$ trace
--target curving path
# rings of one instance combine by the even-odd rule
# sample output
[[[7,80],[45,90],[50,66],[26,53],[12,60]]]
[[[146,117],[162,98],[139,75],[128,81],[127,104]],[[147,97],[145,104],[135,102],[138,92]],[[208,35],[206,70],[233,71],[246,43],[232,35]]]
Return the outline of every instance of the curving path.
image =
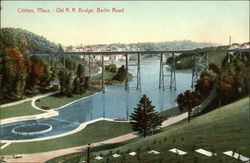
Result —
[[[35,99],[36,100],[37,99],[46,97],[57,93],[59,92],[57,91],[49,93],[46,94],[40,95],[39,95],[29,98],[28,98],[14,102],[1,105],[0,106],[2,108],[3,108],[16,105],[29,101],[31,101]]]
[[[31,154],[24,154],[23,153],[22,158],[19,158],[15,159],[10,156],[5,159],[5,161],[13,163],[13,162],[26,163],[32,162],[32,163],[36,162],[37,163],[44,162],[53,158],[68,154],[78,152],[82,150],[82,149],[86,147],[86,145],[82,146],[81,146],[64,149],[46,152]],[[103,141],[99,142],[93,144],[93,146],[97,146],[105,144],[108,144],[117,143],[129,140],[135,138],[139,136],[140,135],[135,132],[131,132],[133,133],[130,133],[117,137]],[[187,118],[188,116],[187,112],[182,114],[168,119],[163,122],[161,127],[166,127],[178,122],[182,120]]]

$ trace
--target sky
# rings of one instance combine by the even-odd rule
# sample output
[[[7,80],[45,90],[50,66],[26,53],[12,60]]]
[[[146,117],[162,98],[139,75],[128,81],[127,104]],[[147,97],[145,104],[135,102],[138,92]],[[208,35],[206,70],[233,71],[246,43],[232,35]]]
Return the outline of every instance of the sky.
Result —
[[[47,39],[56,43],[60,43],[65,46],[74,45],[80,45],[120,43],[155,42],[179,40],[190,40],[198,42],[210,42],[225,45],[229,44],[229,36],[231,36],[233,42],[238,42],[240,43],[249,41],[249,1],[126,1],[35,1],[1,1],[1,28],[6,27],[22,28],[43,36]],[[76,12],[66,13],[68,12],[55,12],[60,8],[68,8],[71,10],[75,8]],[[41,13],[37,12],[37,8],[49,9],[51,13]],[[93,10],[94,13],[78,12],[78,8]],[[96,12],[98,8],[111,10],[110,12],[100,13]],[[120,13],[112,12],[112,8],[122,9],[125,11]],[[34,13],[19,12],[24,9],[34,10]]]

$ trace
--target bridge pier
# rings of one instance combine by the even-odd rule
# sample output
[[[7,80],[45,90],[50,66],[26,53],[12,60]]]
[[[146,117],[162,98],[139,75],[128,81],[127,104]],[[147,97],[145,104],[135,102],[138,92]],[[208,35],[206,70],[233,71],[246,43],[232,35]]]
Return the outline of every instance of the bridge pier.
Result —
[[[91,67],[90,63],[91,65],[90,61],[91,63],[90,54],[88,54],[88,64],[89,62],[88,67],[88,73],[89,79],[90,81],[91,73]]]
[[[138,53],[137,56],[137,85],[136,89],[141,91],[141,78],[140,65],[140,53]]]
[[[125,78],[125,90],[128,91],[129,91],[128,86],[128,78],[127,74],[128,70],[128,55],[126,52],[125,57],[125,71],[126,69]]]
[[[136,66],[136,86],[130,87],[128,83],[128,77],[126,72],[125,86],[125,90],[129,91],[129,89],[135,89],[141,91],[141,80],[140,65],[140,53],[137,53],[137,62],[135,66]],[[125,59],[126,65],[126,71],[129,72],[129,67],[128,54],[126,54],[126,61]]]
[[[160,64],[159,81],[159,89],[163,89],[164,92],[165,88],[167,88],[176,90],[176,83],[175,66],[175,55],[176,54],[172,53],[172,62],[170,68],[170,74],[166,75],[165,73],[164,75],[164,64],[163,53],[160,53]],[[165,85],[165,81],[167,77],[168,77],[170,81],[169,85]]]
[[[104,57],[102,53],[102,92],[105,93],[105,85],[104,72]]]
[[[171,67],[171,74],[170,85],[170,89],[172,89],[176,90],[176,81],[175,66],[176,66],[175,55],[176,54],[172,53],[172,57],[173,59]]]
[[[207,71],[209,66],[208,61],[208,53],[206,52],[202,53],[200,53],[200,55],[196,53],[194,54],[194,58],[195,60],[194,65],[192,71],[192,77],[191,86],[193,90],[196,82],[196,81],[204,71]]]

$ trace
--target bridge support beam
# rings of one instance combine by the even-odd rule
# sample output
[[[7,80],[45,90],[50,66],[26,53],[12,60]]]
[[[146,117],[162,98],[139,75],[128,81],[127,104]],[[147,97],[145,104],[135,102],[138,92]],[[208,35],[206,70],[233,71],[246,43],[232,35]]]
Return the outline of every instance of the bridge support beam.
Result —
[[[104,71],[104,56],[102,53],[102,92],[105,93],[105,84]]]
[[[234,60],[239,56],[241,57],[241,51],[239,50],[240,51],[232,52],[228,52],[227,55],[228,63],[232,62]]]
[[[172,57],[171,72],[170,85],[170,89],[172,89],[176,90],[176,76],[175,72],[176,66],[175,55],[176,54],[172,53]]]
[[[167,88],[176,90],[176,83],[175,66],[175,55],[176,54],[172,53],[172,62],[170,68],[170,74],[164,74],[164,62],[163,53],[161,53],[160,56],[160,65],[159,82],[159,89],[163,89],[163,91]],[[170,79],[169,80],[169,85],[166,85],[165,82],[166,78]]]
[[[137,56],[137,84],[136,89],[141,91],[141,79],[140,66],[140,53],[138,53]]]
[[[128,76],[126,72],[125,75],[125,90],[128,91],[129,90],[128,85]],[[128,71],[128,55],[126,52],[125,57],[125,69],[127,73]]]
[[[164,80],[163,67],[163,55],[164,54],[160,53],[160,66],[159,79],[159,88],[160,90],[163,84],[164,86]]]
[[[207,71],[209,66],[208,61],[208,53],[204,52],[204,53],[197,54],[196,52],[194,55],[194,60],[195,60],[192,72],[192,81],[191,86],[193,90],[196,82],[196,81],[204,71]]]
[[[91,64],[90,61],[91,63],[90,54],[88,54],[88,55],[88,73],[89,79],[90,81],[91,73]]]
[[[140,53],[137,53],[137,63],[133,66],[136,66],[136,78],[135,76],[136,81],[136,85],[134,86],[129,86],[128,81],[128,76],[126,73],[125,86],[125,90],[130,91],[128,90],[133,89],[141,91],[141,79],[140,64]],[[129,68],[128,53],[126,56],[126,71],[129,72]]]

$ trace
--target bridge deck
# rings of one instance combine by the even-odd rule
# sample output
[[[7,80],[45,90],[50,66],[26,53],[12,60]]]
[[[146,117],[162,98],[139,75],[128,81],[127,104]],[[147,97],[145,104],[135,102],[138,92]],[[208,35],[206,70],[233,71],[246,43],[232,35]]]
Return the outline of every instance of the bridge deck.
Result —
[[[214,53],[227,52],[225,53],[232,52],[250,52],[250,49],[227,49],[223,50],[179,50],[161,51],[111,51],[93,52],[64,52],[59,54],[67,55],[93,55],[110,54],[114,55],[129,54],[158,54],[156,55],[163,53],[161,54],[166,54],[171,53],[169,54],[176,53],[187,53],[191,54],[198,53]],[[59,53],[29,53],[32,55],[53,54],[57,54]],[[28,52],[27,54],[29,54]]]

